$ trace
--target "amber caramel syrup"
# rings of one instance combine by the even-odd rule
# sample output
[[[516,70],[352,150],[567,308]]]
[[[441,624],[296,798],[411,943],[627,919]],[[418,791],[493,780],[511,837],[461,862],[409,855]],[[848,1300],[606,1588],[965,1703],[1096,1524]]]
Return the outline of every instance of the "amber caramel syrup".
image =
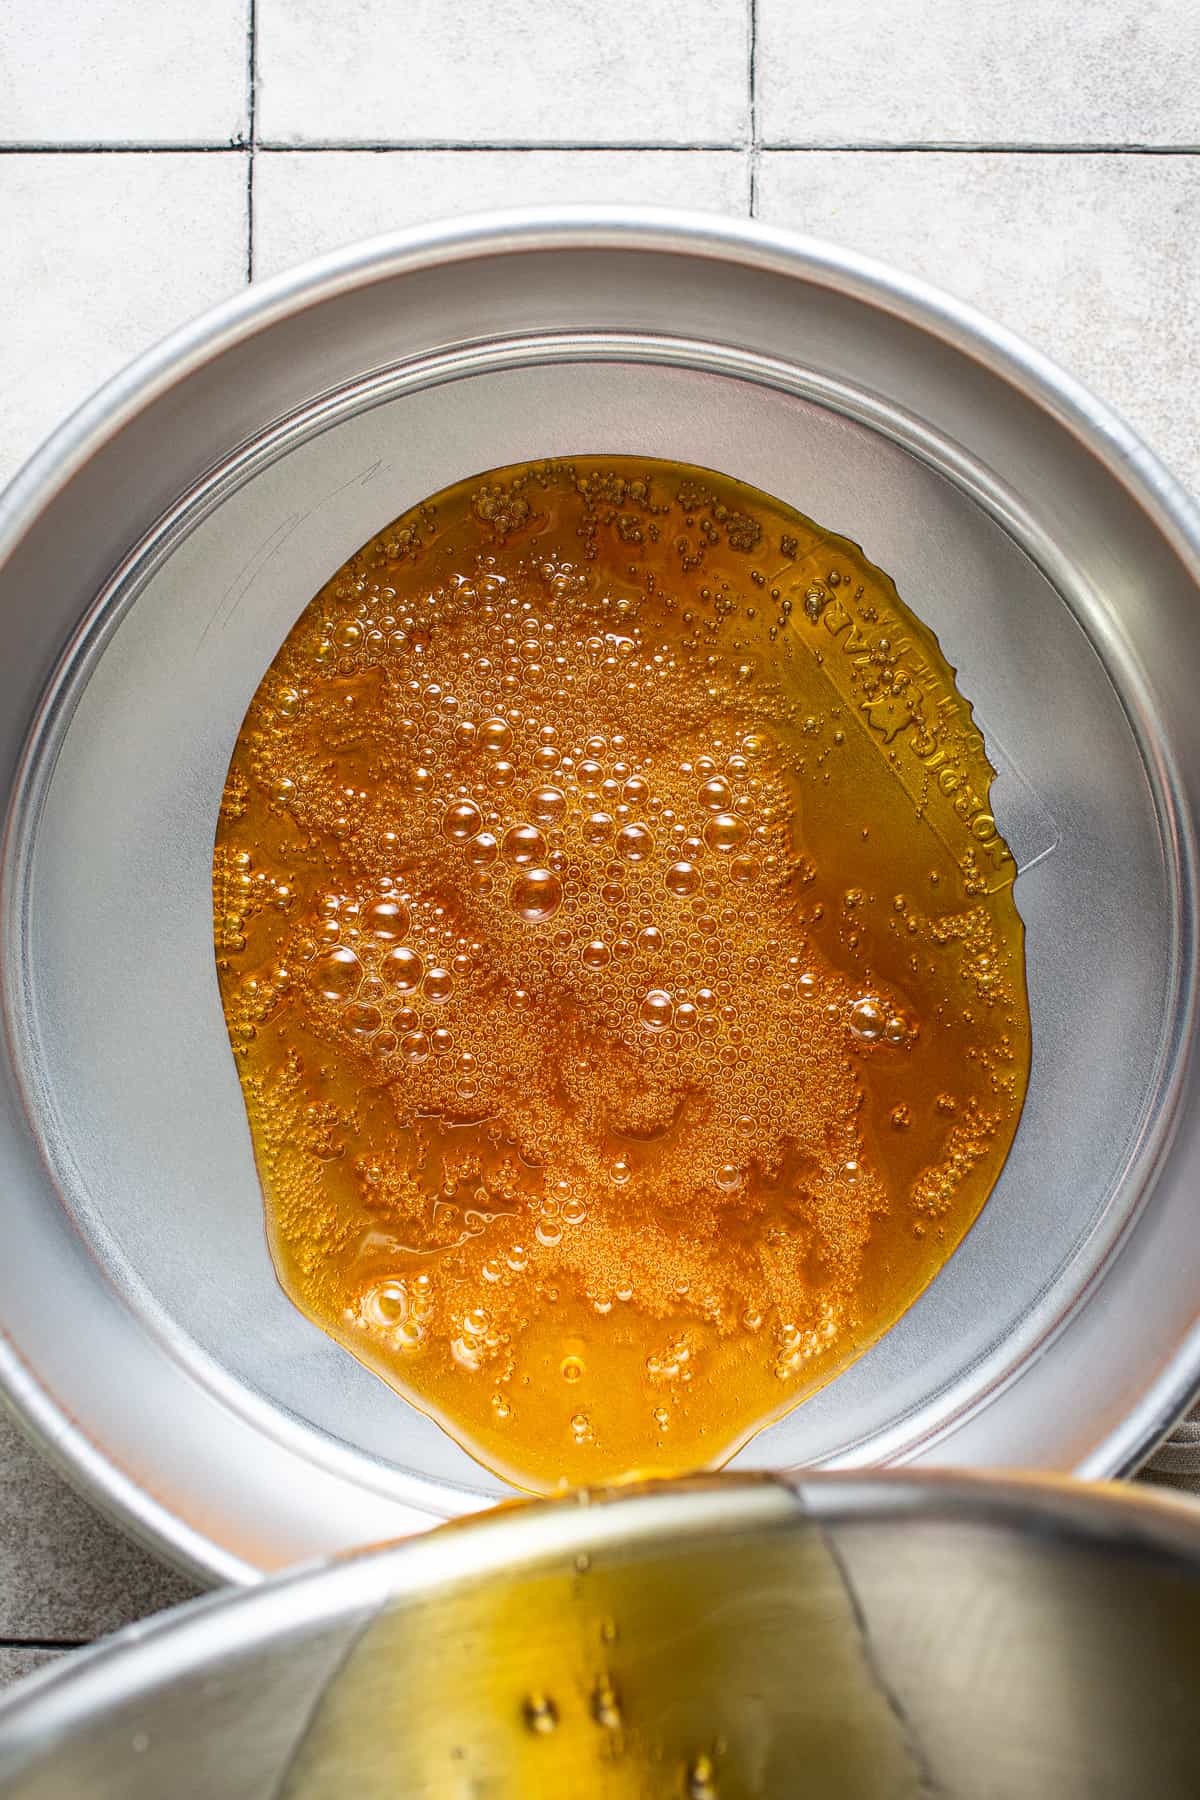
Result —
[[[450,487],[392,522],[338,571],[300,616],[253,698],[231,761],[214,852],[215,945],[223,1004],[246,1103],[276,1270],[301,1310],[501,1476],[533,1491],[714,1465],[861,1355],[928,1286],[978,1214],[1004,1165],[1027,1089],[1030,1037],[1014,863],[988,807],[993,768],[936,640],[859,549],[777,500],[714,472],[670,463],[606,456],[510,467]]]

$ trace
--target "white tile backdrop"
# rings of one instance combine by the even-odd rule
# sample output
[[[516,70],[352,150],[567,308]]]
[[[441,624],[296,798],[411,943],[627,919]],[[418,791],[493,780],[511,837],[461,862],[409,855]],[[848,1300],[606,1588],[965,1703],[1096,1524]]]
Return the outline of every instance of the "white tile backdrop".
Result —
[[[435,216],[531,202],[655,202],[756,217],[830,237],[927,277],[1023,332],[1118,404],[1194,490],[1200,483],[1200,0],[641,0],[626,8],[563,0],[2,0],[0,21],[0,483],[58,419],[143,346],[244,283],[352,239]],[[95,1516],[0,1419],[0,1682],[73,1644],[183,1596],[189,1588]]]
[[[0,287],[0,482],[47,433],[102,380],[183,320],[242,285],[246,272],[247,182],[241,158],[194,152],[137,152],[110,154],[79,152],[0,155],[0,243],[4,246]]]
[[[420,151],[392,149],[379,151],[257,152],[255,175],[255,273],[264,276],[349,241],[436,217],[525,204],[571,203],[673,205],[745,216],[749,202],[750,161],[745,150],[530,150]]]
[[[1196,146],[1200,61],[1200,11],[1193,0],[757,0],[759,109],[764,139],[771,144],[848,145]]]
[[[588,0],[345,0],[258,0],[259,132],[266,143],[352,143],[720,144],[745,139],[749,122],[748,51],[749,23],[745,0],[639,0],[632,6],[604,5]]]
[[[0,142],[18,145],[228,145],[245,139],[249,119],[248,0],[86,0],[5,0],[0,10]]]

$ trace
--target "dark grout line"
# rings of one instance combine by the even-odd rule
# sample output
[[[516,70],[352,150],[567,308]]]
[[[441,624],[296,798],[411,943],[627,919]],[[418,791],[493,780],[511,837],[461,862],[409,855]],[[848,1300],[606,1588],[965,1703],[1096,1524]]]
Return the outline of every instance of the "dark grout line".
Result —
[[[749,160],[749,214],[751,218],[757,218],[760,150],[757,81],[757,43],[758,23],[757,0],[748,0],[748,84],[750,137]]]
[[[221,144],[188,142],[162,143],[0,143],[0,156],[157,155],[203,154],[220,156],[267,153],[300,155],[338,153],[378,155],[449,153],[468,154],[549,152],[575,154],[636,151],[641,154],[746,153],[746,141],[656,142],[565,142],[496,141],[465,144],[451,141],[387,142],[316,141],[298,144],[256,138]],[[1171,146],[1109,143],[1019,144],[1000,142],[969,144],[936,141],[900,143],[753,141],[749,147],[754,158],[765,152],[793,155],[837,153],[850,155],[929,154],[1032,156],[1084,156],[1089,155],[1191,157],[1200,155],[1200,143]]]
[[[431,153],[484,154],[498,152],[516,152],[530,154],[541,152],[598,153],[636,151],[644,153],[670,153],[745,152],[746,140],[678,141],[557,141],[505,140],[465,143],[448,140],[428,140],[385,142],[341,140],[317,140],[299,143],[258,139],[256,150],[277,153],[302,154],[341,152],[358,154]]]
[[[257,22],[256,0],[248,0],[247,37],[247,112],[248,134],[247,179],[247,230],[246,279],[249,284],[254,281],[255,183],[255,159],[257,144],[257,44],[256,40]]]
[[[85,1648],[95,1640],[87,1638],[56,1639],[20,1636],[22,1637],[0,1637],[0,1649],[22,1649],[56,1651],[64,1652]]]
[[[58,142],[0,143],[0,155],[92,155],[203,154],[226,155],[243,153],[247,147],[245,140],[236,140],[223,144],[180,142],[166,144],[135,142],[117,144],[105,143],[64,143]]]
[[[1200,153],[1200,143],[1169,146],[1133,143],[1036,143],[984,142],[973,144],[936,140],[893,143],[859,143],[840,141],[805,143],[780,140],[763,142],[761,148],[766,151],[800,155],[825,153],[878,154],[926,154],[931,153],[968,155],[999,154],[1014,156],[1061,156],[1103,155],[1192,156]]]
[[[339,152],[362,154],[427,153],[485,154],[495,152],[549,152],[592,153],[637,151],[643,153],[675,153],[744,152],[746,141],[721,140],[690,142],[617,141],[613,142],[557,141],[492,141],[475,143],[435,140],[404,142],[317,140],[301,143],[265,140],[258,137],[253,110],[250,125],[254,135],[225,144],[181,142],[165,143],[136,142],[120,143],[0,143],[0,155],[102,155],[206,153],[222,155],[248,151],[296,154]]]

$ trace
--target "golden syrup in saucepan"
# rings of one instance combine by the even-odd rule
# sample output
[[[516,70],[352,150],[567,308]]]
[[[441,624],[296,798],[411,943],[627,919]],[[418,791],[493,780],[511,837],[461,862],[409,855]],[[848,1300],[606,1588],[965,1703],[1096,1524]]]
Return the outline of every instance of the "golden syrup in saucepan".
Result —
[[[299,618],[253,698],[230,764],[214,858],[215,940],[223,1003],[246,1101],[276,1266],[286,1291],[308,1316],[504,1477],[532,1490],[712,1465],[842,1369],[900,1316],[958,1245],[999,1176],[1023,1105],[1031,1045],[1013,861],[989,810],[990,763],[938,643],[856,547],[767,495],[698,467],[606,456],[505,468],[445,490],[391,524],[340,569]]]

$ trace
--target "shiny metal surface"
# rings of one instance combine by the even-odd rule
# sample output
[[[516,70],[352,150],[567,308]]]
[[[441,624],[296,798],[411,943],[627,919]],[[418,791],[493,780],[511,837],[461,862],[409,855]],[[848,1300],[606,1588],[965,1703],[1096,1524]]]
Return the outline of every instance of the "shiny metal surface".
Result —
[[[1134,1466],[1186,1404],[1198,1380],[1195,1073],[1187,1061],[1195,966],[1194,818],[1200,770],[1198,521],[1188,502],[1121,423],[1033,353],[952,303],[848,255],[756,228],[654,215],[559,215],[475,222],[381,242],[254,290],[152,353],[70,422],[0,501],[0,789],[11,797],[3,865],[3,979],[9,1054],[0,1082],[0,1161],[11,1252],[0,1267],[1,1373],[10,1398],[62,1461],[131,1526],[197,1572],[241,1581],[294,1560],[397,1534],[486,1503],[499,1485],[289,1307],[269,1269],[250,1147],[217,999],[208,910],[209,854],[224,769],[248,697],[296,612],[350,551],[419,496],[478,469],[543,454],[617,450],[708,464],[783,496],[862,544],[939,634],[1002,772],[994,807],[1022,868],[1016,893],[1027,926],[1035,1060],[1026,1112],[1004,1178],[967,1241],[912,1312],[844,1377],[749,1445],[739,1466],[851,1465],[913,1459],[1109,1473]]]
[[[247,1800],[416,1800],[416,1796],[690,1796],[690,1800],[790,1800],[800,1791],[831,1800],[1056,1800],[1191,1799],[1200,1787],[1200,1520],[1191,1504],[1059,1483],[877,1474],[782,1480],[724,1477],[511,1509],[241,1593],[190,1604],[31,1681],[0,1708],[0,1793],[17,1800],[73,1794]]]

